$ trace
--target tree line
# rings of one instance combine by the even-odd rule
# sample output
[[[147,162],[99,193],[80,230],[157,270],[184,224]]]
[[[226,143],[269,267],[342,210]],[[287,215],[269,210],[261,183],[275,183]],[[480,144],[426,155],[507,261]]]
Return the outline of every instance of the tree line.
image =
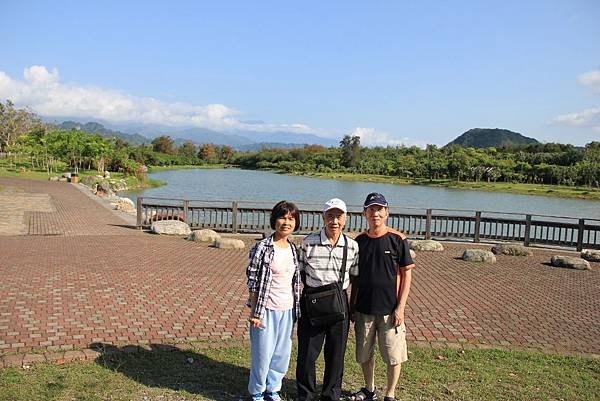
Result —
[[[44,124],[36,114],[26,109],[17,109],[12,102],[0,103],[0,150],[15,166],[24,162],[33,168],[44,169],[49,173],[60,171],[68,167],[76,172],[81,170],[115,171],[144,178],[148,166],[200,165],[232,162],[236,153],[231,146],[207,144],[198,146],[189,141],[185,141],[177,147],[171,136],[161,136],[156,138],[149,144],[133,145],[117,137],[108,139],[99,135],[75,129],[69,130],[61,129],[51,124]]]
[[[573,186],[577,185],[599,187],[600,173],[600,142],[595,141],[587,144],[584,148],[578,148],[572,145],[553,143],[481,148],[465,148],[459,145],[440,147],[428,145],[423,149],[415,146],[361,147],[359,137],[344,136],[338,148],[328,148],[312,145],[296,149],[267,149],[256,152],[242,154],[236,159],[236,163],[245,168],[256,169],[274,169],[289,173],[329,173],[340,172],[391,176],[413,181],[422,180],[440,180],[532,183]]]
[[[148,166],[165,166],[219,164],[232,164],[249,169],[269,169],[289,173],[350,173],[383,175],[415,181],[422,180],[444,180],[531,183],[600,187],[600,142],[594,141],[579,149],[573,145],[552,143],[477,149],[452,145],[439,148],[435,145],[427,145],[424,149],[414,146],[362,147],[358,136],[345,136],[336,147],[326,148],[317,144],[289,149],[263,149],[258,151],[240,152],[227,145],[203,144],[199,146],[187,140],[179,145],[168,135],[155,138],[151,143],[134,146],[119,138],[108,138],[78,130],[64,130],[44,123],[32,112],[25,109],[16,109],[11,102],[0,103],[0,151],[13,160],[25,160],[35,168],[42,168],[50,173],[68,167],[74,170],[87,169],[118,171],[140,177],[144,176]]]

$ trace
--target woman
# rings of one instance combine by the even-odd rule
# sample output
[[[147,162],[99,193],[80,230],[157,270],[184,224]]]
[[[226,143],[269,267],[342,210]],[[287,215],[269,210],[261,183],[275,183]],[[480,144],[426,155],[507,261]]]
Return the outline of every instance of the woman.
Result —
[[[246,272],[248,279],[250,315],[248,319],[250,326],[251,356],[251,365],[248,390],[254,401],[280,401],[280,392],[283,378],[288,368],[291,351],[293,326],[300,313],[299,302],[300,293],[298,256],[295,245],[288,238],[300,226],[299,210],[292,202],[282,201],[273,206],[269,222],[274,233],[254,246],[250,253],[250,262]]]

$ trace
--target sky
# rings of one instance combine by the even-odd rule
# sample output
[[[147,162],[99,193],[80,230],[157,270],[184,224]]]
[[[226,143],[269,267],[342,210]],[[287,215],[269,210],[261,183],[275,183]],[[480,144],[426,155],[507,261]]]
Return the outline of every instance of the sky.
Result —
[[[43,117],[71,118],[120,124],[143,123],[177,127],[202,127],[228,133],[237,130],[308,133],[330,138],[359,134],[364,145],[444,145],[471,128],[505,128],[545,142],[569,143],[580,146],[600,138],[600,0],[352,1],[154,1],[54,1],[0,0],[0,102],[9,99],[19,107],[28,107]]]

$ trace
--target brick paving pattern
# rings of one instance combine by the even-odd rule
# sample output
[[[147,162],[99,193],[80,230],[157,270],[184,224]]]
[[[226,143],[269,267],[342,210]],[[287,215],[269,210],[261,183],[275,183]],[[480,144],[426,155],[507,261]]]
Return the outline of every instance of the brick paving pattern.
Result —
[[[85,359],[92,344],[139,345],[175,343],[183,341],[205,341],[242,340],[247,338],[245,270],[247,251],[217,249],[178,238],[147,234],[127,227],[124,221],[71,184],[0,179],[0,216],[15,219],[19,216],[18,231],[0,224],[0,361],[0,366],[52,358]],[[600,264],[593,262],[591,272],[552,268],[547,263],[551,256],[565,251],[535,249],[532,257],[497,256],[498,263],[491,265],[465,262],[459,259],[463,249],[477,247],[489,249],[490,245],[444,243],[446,252],[418,252],[406,319],[409,341],[437,346],[496,347],[542,350],[546,352],[600,355],[600,310],[597,297],[600,286]],[[20,196],[22,212],[12,213],[15,203],[10,196]],[[43,356],[26,352],[47,350]]]

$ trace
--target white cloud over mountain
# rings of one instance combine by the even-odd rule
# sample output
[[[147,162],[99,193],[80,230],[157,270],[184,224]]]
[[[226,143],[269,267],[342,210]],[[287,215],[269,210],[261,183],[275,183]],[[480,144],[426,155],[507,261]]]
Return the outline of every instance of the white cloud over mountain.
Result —
[[[106,120],[115,123],[134,122],[177,127],[192,126],[221,130],[241,129],[267,132],[282,130],[301,133],[311,132],[311,128],[303,124],[247,124],[236,118],[240,113],[234,109],[222,104],[211,104],[199,106],[181,102],[166,102],[150,97],[138,97],[116,90],[61,82],[57,68],[50,71],[45,66],[33,66],[24,69],[23,80],[14,79],[0,70],[0,99],[9,99],[21,107],[27,106],[40,115],[55,117],[75,117]]]
[[[366,146],[398,146],[402,145],[407,146],[411,146],[415,145],[423,148],[426,144],[407,138],[398,139],[387,133],[378,131],[373,128],[356,127],[350,135],[353,136],[359,136],[360,138],[361,145]]]
[[[50,70],[44,66],[35,65],[24,69],[22,79],[15,79],[0,70],[0,102],[9,99],[18,107],[28,107],[38,114],[48,117],[72,117],[98,119],[114,123],[134,123],[155,124],[174,127],[202,127],[225,132],[239,130],[262,132],[276,132],[280,131],[315,135],[323,137],[338,137],[339,130],[314,129],[303,123],[273,124],[262,121],[242,121],[238,118],[242,113],[235,109],[218,103],[199,106],[181,102],[166,102],[150,97],[139,97],[117,90],[72,83],[63,83],[56,67]],[[398,139],[386,133],[378,132],[374,129],[357,127],[351,135],[359,135],[364,146],[411,145],[416,143],[406,138]]]
[[[574,126],[587,127],[600,132],[600,106],[594,106],[579,112],[573,112],[560,115],[556,117],[552,120],[553,123]],[[578,76],[578,81],[580,84],[591,88],[594,93],[600,94],[600,70],[592,70]]]
[[[170,103],[147,97],[137,97],[115,90],[96,87],[61,83],[57,69],[50,71],[44,66],[34,66],[24,69],[23,80],[12,79],[5,72],[0,72],[0,99],[11,99],[17,106],[27,106],[43,116],[97,118],[113,122],[142,122],[172,126],[181,126],[190,125],[224,129],[235,127],[240,123],[235,117],[237,111],[221,104],[213,104],[198,106],[178,102]]]

